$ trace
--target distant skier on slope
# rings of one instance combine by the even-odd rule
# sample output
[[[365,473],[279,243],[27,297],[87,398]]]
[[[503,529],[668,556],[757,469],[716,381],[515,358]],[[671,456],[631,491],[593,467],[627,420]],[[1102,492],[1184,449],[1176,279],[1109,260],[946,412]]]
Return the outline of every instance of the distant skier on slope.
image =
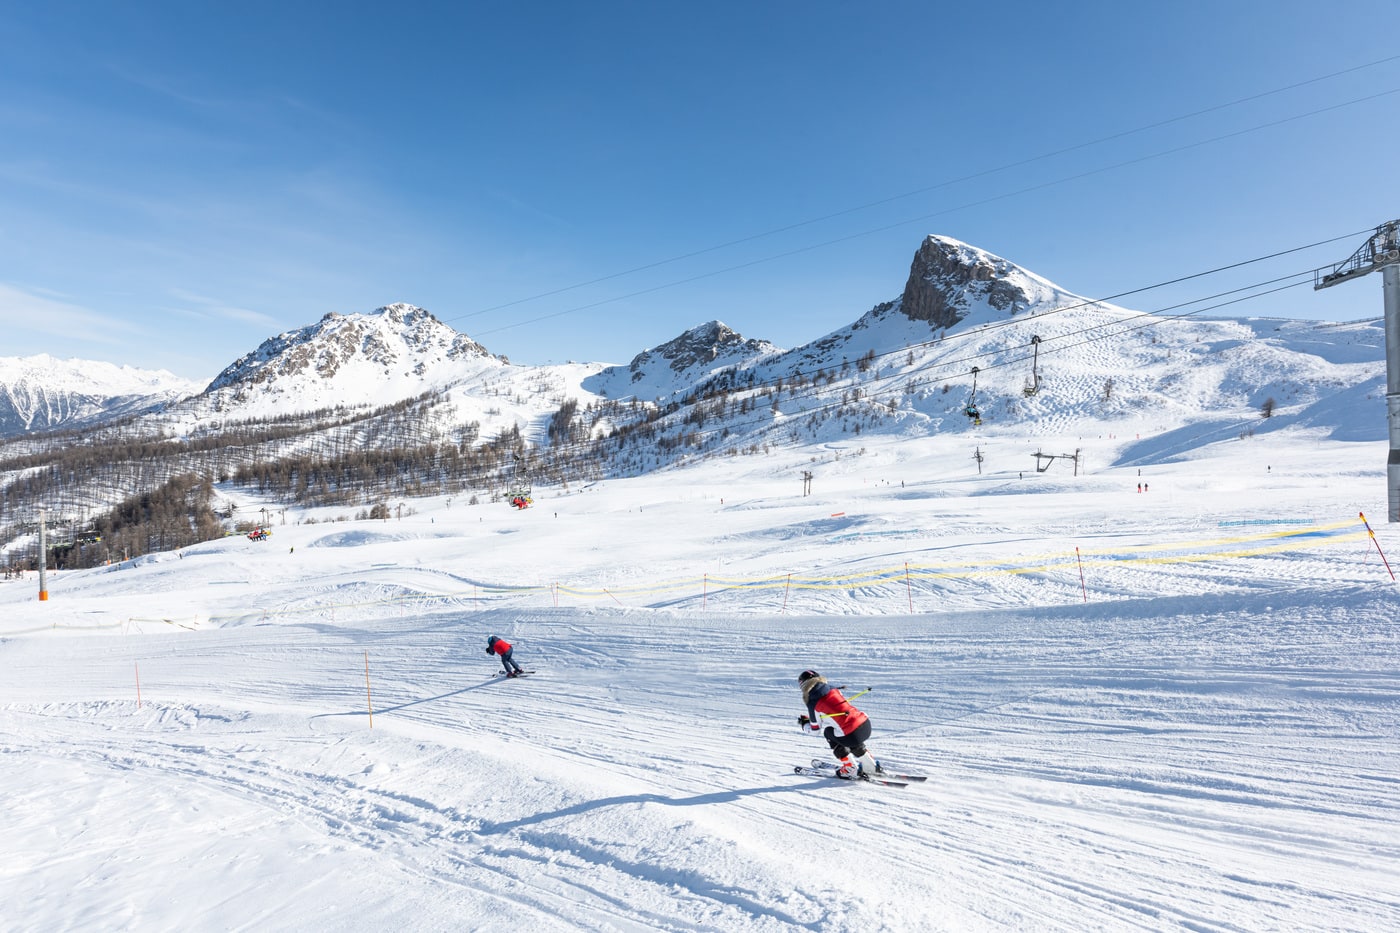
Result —
[[[491,635],[488,639],[486,653],[499,655],[507,677],[515,677],[522,673],[522,668],[512,659],[513,649],[509,643],[495,635]]]
[[[839,764],[837,775],[851,780],[863,774],[872,775],[880,771],[879,763],[868,753],[865,743],[872,731],[872,725],[867,715],[853,706],[836,687],[831,686],[824,677],[811,669],[800,673],[798,680],[808,712],[799,718],[799,724],[813,731],[821,730]],[[830,726],[822,727],[819,720],[823,715],[831,719],[840,729]]]

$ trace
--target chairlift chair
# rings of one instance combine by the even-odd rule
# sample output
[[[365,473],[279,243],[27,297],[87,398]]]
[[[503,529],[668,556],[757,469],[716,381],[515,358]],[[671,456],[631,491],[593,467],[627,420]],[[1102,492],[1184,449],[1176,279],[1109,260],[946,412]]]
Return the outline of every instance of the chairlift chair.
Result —
[[[976,404],[977,376],[979,372],[979,367],[974,366],[971,370],[973,380],[971,393],[962,412],[971,419],[974,425],[981,425],[980,411]]]
[[[1038,391],[1039,387],[1038,366],[1038,349],[1041,339],[1037,336],[1032,336],[1031,341],[1033,349],[1033,359],[1032,376],[1023,389],[1024,395],[1028,397],[1035,395]]]

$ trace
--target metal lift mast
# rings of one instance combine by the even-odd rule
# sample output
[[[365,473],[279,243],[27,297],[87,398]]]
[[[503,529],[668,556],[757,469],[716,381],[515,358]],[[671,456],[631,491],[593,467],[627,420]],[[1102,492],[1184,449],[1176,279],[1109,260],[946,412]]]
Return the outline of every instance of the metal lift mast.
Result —
[[[1387,463],[1388,521],[1400,522],[1400,219],[1380,225],[1349,260],[1315,272],[1314,290],[1319,290],[1377,271],[1382,272],[1384,295],[1384,322],[1387,368],[1387,418],[1390,449]]]

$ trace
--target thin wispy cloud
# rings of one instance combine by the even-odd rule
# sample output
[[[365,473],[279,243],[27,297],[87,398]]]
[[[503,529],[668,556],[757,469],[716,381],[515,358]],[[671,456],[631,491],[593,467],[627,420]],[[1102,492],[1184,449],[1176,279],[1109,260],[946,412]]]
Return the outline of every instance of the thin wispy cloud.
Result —
[[[263,312],[233,305],[211,297],[195,294],[182,289],[172,288],[170,293],[181,305],[163,308],[169,312],[202,319],[223,319],[270,329],[275,329],[281,325],[273,316]]]
[[[83,306],[49,297],[36,291],[0,283],[0,327],[7,332],[27,333],[62,338],[62,343],[120,345],[140,330],[129,322]]]

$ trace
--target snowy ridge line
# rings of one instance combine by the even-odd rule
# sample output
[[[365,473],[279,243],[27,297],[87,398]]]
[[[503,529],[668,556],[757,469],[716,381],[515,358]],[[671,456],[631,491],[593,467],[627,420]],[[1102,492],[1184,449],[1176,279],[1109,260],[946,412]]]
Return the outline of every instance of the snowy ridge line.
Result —
[[[306,605],[259,608],[232,614],[208,615],[208,622],[219,625],[257,620],[264,622],[298,615],[361,611],[396,606],[405,611],[458,611],[470,605],[476,610],[500,607],[500,598],[550,594],[556,609],[563,594],[582,600],[608,599],[621,605],[620,599],[653,596],[703,600],[729,592],[839,592],[853,594],[884,589],[886,597],[903,601],[915,582],[963,580],[982,581],[995,577],[1074,575],[1080,567],[1158,566],[1238,560],[1364,540],[1368,536],[1358,518],[1326,525],[1240,536],[1097,550],[1065,551],[1026,557],[1021,564],[994,560],[895,565],[843,575],[780,574],[748,578],[704,575],[638,584],[592,588],[564,585],[478,585],[473,591],[442,594],[397,594],[369,600],[318,602]],[[126,623],[152,622],[190,628],[167,617],[131,617]],[[95,629],[99,626],[59,626],[63,628]],[[14,633],[34,634],[48,627]]]

